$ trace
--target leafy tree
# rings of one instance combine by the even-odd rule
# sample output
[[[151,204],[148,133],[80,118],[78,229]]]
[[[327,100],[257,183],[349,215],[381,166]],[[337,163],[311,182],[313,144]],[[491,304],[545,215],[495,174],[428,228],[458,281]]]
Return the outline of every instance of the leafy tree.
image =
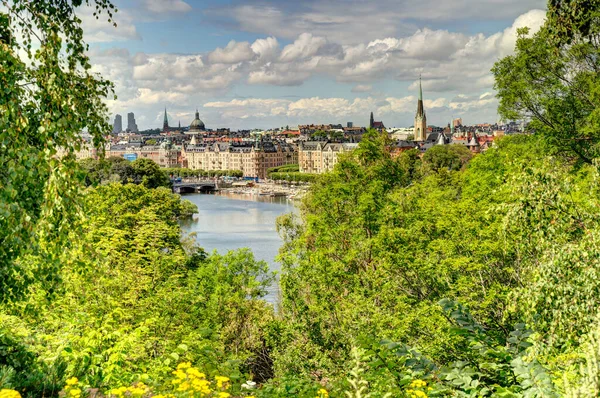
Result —
[[[76,8],[82,4],[81,0],[71,2],[55,0],[45,1],[3,0],[4,11],[0,12],[0,86],[4,88],[0,93],[0,141],[4,143],[0,150],[0,162],[3,166],[0,172],[0,265],[0,300],[17,299],[30,282],[41,277],[51,281],[59,265],[49,263],[39,269],[23,269],[25,265],[14,260],[25,251],[32,249],[37,239],[42,239],[49,244],[43,245],[46,252],[59,245],[60,239],[65,235],[77,206],[77,190],[73,152],[79,149],[81,141],[78,134],[85,129],[91,134],[96,147],[101,147],[103,136],[111,130],[106,121],[106,107],[102,101],[111,91],[112,85],[92,72]],[[94,7],[98,17],[104,14],[110,22],[114,6],[107,0],[89,1],[85,2]],[[60,158],[55,156],[60,149],[68,155]]]
[[[135,182],[143,185],[149,188],[154,188],[163,186],[170,186],[170,180],[161,169],[160,166],[150,159],[140,158],[131,163],[135,177]]]
[[[555,151],[577,162],[590,163],[600,154],[599,114],[597,107],[600,83],[599,69],[600,65],[600,30],[598,20],[600,5],[597,1],[553,1],[549,2],[549,16],[541,29],[532,36],[527,28],[519,29],[514,55],[508,56],[497,62],[492,70],[496,80],[495,86],[500,100],[499,112],[505,119],[530,119],[529,127],[538,134],[542,135]]]
[[[433,170],[436,171],[442,168],[449,170],[459,170],[471,159],[472,155],[470,151],[465,146],[457,144],[452,144],[450,145],[436,145],[426,151],[423,157],[423,163]]]

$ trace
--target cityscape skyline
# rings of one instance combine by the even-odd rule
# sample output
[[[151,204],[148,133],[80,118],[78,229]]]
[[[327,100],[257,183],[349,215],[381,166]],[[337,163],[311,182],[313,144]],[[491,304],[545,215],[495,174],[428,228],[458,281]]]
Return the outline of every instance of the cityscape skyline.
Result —
[[[82,15],[94,70],[115,83],[117,100],[107,101],[111,114],[124,114],[134,109],[139,130],[161,127],[166,106],[169,119],[189,126],[197,107],[203,121],[213,128],[251,129],[310,123],[348,123],[366,125],[369,112],[373,111],[386,126],[407,127],[413,125],[419,75],[422,74],[423,100],[429,125],[445,125],[453,118],[462,118],[468,124],[497,121],[497,104],[490,69],[497,58],[512,53],[517,27],[529,26],[534,32],[544,20],[544,2],[530,0],[488,3],[482,5],[471,0],[435,6],[427,13],[428,2],[380,0],[369,6],[371,14],[360,13],[361,3],[352,1],[304,2],[300,5],[285,2],[241,0],[228,5],[218,1],[132,0],[118,1],[117,28]]]

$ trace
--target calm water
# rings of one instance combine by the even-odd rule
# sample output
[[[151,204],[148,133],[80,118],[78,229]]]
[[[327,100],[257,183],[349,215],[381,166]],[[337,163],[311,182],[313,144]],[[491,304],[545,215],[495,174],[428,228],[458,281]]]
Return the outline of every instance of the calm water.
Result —
[[[196,222],[187,222],[181,226],[185,233],[195,232],[197,243],[209,253],[216,249],[219,253],[224,254],[229,250],[246,247],[252,250],[256,259],[266,261],[270,266],[271,270],[278,271],[281,265],[274,261],[282,242],[276,230],[276,218],[281,215],[295,211],[293,204],[285,197],[271,197],[255,195],[245,195],[224,193],[215,195],[205,194],[187,194],[183,197],[197,205],[199,212],[195,217]],[[278,287],[273,285],[266,299],[272,303],[276,302],[278,295]]]

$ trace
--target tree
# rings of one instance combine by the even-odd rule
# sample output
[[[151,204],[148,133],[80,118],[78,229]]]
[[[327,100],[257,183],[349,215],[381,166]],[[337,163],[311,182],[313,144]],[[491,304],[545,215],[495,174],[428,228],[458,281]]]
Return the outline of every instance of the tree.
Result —
[[[135,177],[135,182],[143,185],[149,188],[163,187],[167,187],[171,185],[169,178],[163,173],[158,164],[149,159],[142,158],[136,160],[131,164]]]
[[[76,8],[82,4],[82,0],[50,0],[46,1],[2,0],[4,11],[0,11],[0,89],[0,141],[4,143],[0,150],[0,222],[0,301],[19,297],[29,283],[41,276],[51,282],[59,266],[51,262],[40,269],[30,269],[15,260],[27,250],[42,249],[50,255],[54,249],[60,252],[61,240],[66,234],[78,207],[78,189],[73,152],[81,147],[80,131],[86,130],[91,134],[95,147],[101,147],[104,135],[111,131],[107,122],[106,107],[102,101],[112,90],[111,84],[92,72]],[[104,14],[110,22],[114,6],[107,0],[89,0],[84,3],[95,7],[97,18]],[[59,149],[65,150],[67,157],[55,157]]]
[[[436,171],[442,168],[449,170],[459,170],[471,159],[472,155],[468,149],[462,145],[456,144],[450,145],[437,145],[427,150],[423,156],[423,163],[428,166],[433,170]]]
[[[540,30],[532,35],[528,28],[519,29],[514,55],[508,56],[497,62],[492,70],[496,80],[495,87],[500,98],[499,113],[506,119],[531,120],[529,127],[538,134],[542,135],[556,152],[578,162],[590,163],[600,155],[600,111],[597,106],[600,99],[600,27],[598,21],[600,3],[594,0],[552,0],[549,4],[548,18]]]

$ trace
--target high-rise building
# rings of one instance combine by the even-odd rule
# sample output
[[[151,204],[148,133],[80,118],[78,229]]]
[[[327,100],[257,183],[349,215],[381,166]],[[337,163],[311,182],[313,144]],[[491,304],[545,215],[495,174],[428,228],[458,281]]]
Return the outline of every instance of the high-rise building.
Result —
[[[127,130],[130,132],[137,133],[138,131],[138,127],[135,121],[134,113],[132,112],[131,112],[127,114],[127,123],[128,121]]]
[[[117,134],[122,132],[122,117],[120,114],[116,114],[115,117],[113,124],[113,131],[112,129],[113,134]]]
[[[353,122],[347,122],[347,128],[352,128],[353,126]]]
[[[426,115],[424,110],[421,80],[421,77],[419,77],[419,94],[417,108],[417,112],[415,117],[414,128],[414,141],[425,141],[427,137],[427,126]]]

